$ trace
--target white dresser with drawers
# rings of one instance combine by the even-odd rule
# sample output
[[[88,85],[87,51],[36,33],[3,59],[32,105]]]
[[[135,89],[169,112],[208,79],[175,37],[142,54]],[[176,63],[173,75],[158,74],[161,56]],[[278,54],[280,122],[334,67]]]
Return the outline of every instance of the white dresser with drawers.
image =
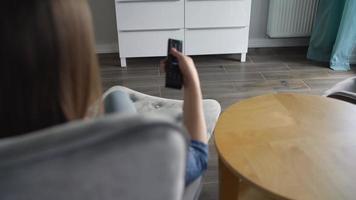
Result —
[[[121,66],[126,67],[126,58],[139,57],[145,57],[166,56],[167,52],[167,44],[168,38],[177,39],[184,41],[183,48],[185,54],[190,55],[225,54],[241,54],[241,61],[245,63],[248,46],[248,42],[251,6],[251,0],[115,0]]]

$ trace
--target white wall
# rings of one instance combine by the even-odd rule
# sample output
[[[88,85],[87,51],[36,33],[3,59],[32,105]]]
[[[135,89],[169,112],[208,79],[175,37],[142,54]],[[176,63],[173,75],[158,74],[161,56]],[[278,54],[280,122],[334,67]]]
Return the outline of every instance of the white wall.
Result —
[[[97,48],[98,52],[103,53],[118,52],[117,41],[117,37],[116,24],[114,2],[116,0],[89,0],[90,6],[91,4],[94,19],[94,23],[96,35]],[[287,46],[292,46],[307,45],[307,39],[303,38],[279,39],[269,39],[266,35],[267,28],[268,10],[269,0],[252,0],[252,6],[250,34],[250,40],[249,47],[264,47]]]

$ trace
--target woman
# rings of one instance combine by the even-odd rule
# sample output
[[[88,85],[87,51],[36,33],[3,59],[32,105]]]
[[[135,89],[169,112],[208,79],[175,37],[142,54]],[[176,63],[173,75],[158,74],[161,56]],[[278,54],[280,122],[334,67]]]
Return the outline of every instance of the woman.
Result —
[[[102,91],[96,54],[94,46],[93,31],[90,11],[86,0],[37,0],[25,1],[13,0],[3,2],[0,8],[0,25],[1,29],[0,42],[0,58],[1,62],[0,75],[0,103],[1,137],[10,137],[24,134],[41,129],[75,120],[96,116],[102,109],[93,106],[97,100],[101,98]],[[202,97],[198,75],[193,62],[190,58],[172,49],[172,54],[177,57],[184,79],[184,123],[192,139],[188,156],[186,179],[186,185],[201,175],[202,171],[206,169],[208,153],[206,130],[202,106]]]

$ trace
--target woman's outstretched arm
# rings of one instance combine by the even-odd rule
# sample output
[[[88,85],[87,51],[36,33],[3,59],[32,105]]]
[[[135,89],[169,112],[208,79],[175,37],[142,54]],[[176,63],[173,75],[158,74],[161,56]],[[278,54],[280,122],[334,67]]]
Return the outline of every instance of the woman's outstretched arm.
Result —
[[[171,49],[171,54],[177,58],[179,63],[179,66],[183,76],[184,94],[184,99],[183,112],[184,124],[190,134],[191,140],[187,157],[187,163],[186,168],[185,181],[186,185],[188,185],[201,176],[203,172],[207,169],[208,159],[208,144],[207,130],[203,110],[202,95],[199,78],[195,65],[193,61],[190,57],[186,56],[175,49]]]
[[[202,95],[199,78],[195,65],[193,61],[190,57],[186,56],[175,49],[171,49],[171,54],[177,58],[179,63],[179,66],[183,76],[184,94],[184,100],[183,111],[184,123],[190,135],[192,140],[198,141],[207,144],[208,140],[207,135],[207,130],[203,112]]]

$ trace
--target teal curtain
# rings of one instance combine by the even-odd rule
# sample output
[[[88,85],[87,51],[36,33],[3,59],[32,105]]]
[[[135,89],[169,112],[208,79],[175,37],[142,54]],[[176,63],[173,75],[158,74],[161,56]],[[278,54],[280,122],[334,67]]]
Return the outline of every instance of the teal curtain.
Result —
[[[335,70],[340,71],[345,71],[350,70],[350,58],[356,45],[356,0],[319,0],[318,10],[316,16],[315,23],[313,29],[308,52],[308,59],[325,62],[330,62],[330,67]]]

